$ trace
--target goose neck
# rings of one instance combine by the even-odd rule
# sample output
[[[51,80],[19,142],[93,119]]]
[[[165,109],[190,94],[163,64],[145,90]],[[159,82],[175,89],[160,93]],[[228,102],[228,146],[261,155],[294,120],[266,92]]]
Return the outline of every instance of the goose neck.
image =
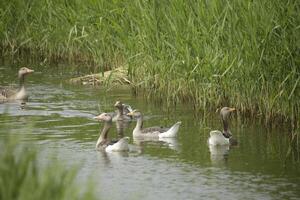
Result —
[[[19,79],[19,88],[20,90],[25,87],[25,76],[23,75],[21,75]]]
[[[119,117],[123,116],[123,108],[122,107],[118,107],[117,113],[117,117]]]
[[[112,124],[111,122],[106,122],[105,121],[104,126],[99,137],[100,140],[106,140],[108,135],[109,129],[111,128]]]
[[[224,132],[227,132],[229,130],[229,126],[228,121],[227,119],[223,119],[222,117],[223,128]]]
[[[137,123],[135,129],[141,130],[143,126],[143,117],[141,116],[140,115],[137,119]]]

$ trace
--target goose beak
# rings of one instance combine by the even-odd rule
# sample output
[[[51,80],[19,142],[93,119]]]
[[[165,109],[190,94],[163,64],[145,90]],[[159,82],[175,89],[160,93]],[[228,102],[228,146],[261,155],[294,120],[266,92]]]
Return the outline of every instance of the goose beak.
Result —
[[[34,70],[28,68],[24,68],[26,69],[26,74],[30,74],[34,72]]]
[[[107,113],[103,113],[97,116],[96,116],[92,118],[97,120],[100,121],[108,122],[112,120],[112,117]]]
[[[31,69],[29,69],[28,68],[27,73],[33,73],[35,71]]]
[[[135,114],[133,112],[129,112],[128,114],[127,112],[127,116],[133,116]]]
[[[232,112],[237,110],[234,108],[230,108],[229,111]]]
[[[93,119],[98,120],[102,120],[102,116],[100,115],[93,117]]]

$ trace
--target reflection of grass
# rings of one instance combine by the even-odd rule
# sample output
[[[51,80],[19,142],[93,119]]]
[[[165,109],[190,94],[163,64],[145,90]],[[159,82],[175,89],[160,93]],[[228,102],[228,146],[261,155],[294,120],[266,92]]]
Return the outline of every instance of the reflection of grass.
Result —
[[[299,140],[300,142],[299,136],[299,132],[300,130],[296,130],[295,132],[291,134],[291,138],[289,147],[286,155],[286,159],[290,158],[290,157],[297,162],[300,162],[300,145]]]
[[[91,191],[84,191],[79,193],[78,186],[73,182],[77,173],[77,168],[72,168],[67,170],[61,167],[58,163],[50,165],[42,169],[39,168],[37,161],[37,154],[35,150],[30,150],[29,148],[17,145],[16,141],[12,141],[11,139],[4,139],[0,145],[0,199],[6,200],[19,199],[42,200],[65,199],[94,199]]]

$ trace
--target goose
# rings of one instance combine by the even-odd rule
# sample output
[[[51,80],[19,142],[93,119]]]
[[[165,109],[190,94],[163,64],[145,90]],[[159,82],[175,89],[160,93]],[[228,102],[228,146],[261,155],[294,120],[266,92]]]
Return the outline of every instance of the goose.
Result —
[[[115,105],[114,105],[117,109],[116,114],[113,118],[112,120],[115,121],[129,121],[133,118],[131,117],[126,114],[132,111],[132,110],[131,106],[124,104],[120,101],[116,101]]]
[[[123,107],[124,114],[127,115],[128,113],[133,111],[132,107],[130,105],[122,103]]]
[[[106,113],[103,113],[93,118],[99,121],[103,121],[104,122],[104,126],[97,141],[96,145],[96,149],[102,149],[106,151],[107,152],[113,152],[128,151],[129,149],[128,143],[130,138],[128,137],[124,137],[115,142],[109,140],[108,137],[108,132],[112,125],[112,118],[110,114]]]
[[[211,145],[236,145],[237,143],[237,142],[233,137],[232,139],[232,135],[229,129],[228,120],[230,113],[236,110],[235,108],[225,107],[223,107],[220,112],[221,118],[223,125],[223,132],[222,132],[218,130],[214,130],[210,132],[210,136],[208,140],[208,143]]]
[[[181,123],[180,121],[176,123],[170,128],[164,128],[156,126],[156,127],[143,128],[143,116],[141,112],[137,110],[133,110],[133,111],[127,114],[127,115],[135,117],[137,120],[136,126],[135,127],[133,131],[133,137],[152,138],[169,138],[176,137]]]
[[[18,72],[19,84],[19,88],[17,91],[9,89],[10,88],[0,88],[0,98],[2,101],[7,100],[27,100],[29,95],[27,93],[25,87],[25,76],[34,72],[34,70],[25,67],[21,67]]]

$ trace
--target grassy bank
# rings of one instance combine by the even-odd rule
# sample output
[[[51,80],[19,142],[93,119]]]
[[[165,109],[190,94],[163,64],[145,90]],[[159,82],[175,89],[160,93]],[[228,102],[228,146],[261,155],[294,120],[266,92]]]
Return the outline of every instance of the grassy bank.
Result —
[[[74,168],[68,169],[62,167],[62,165],[49,160],[48,166],[43,168],[37,163],[37,153],[33,148],[28,146],[27,147],[19,145],[20,141],[10,138],[2,139],[0,142],[0,199],[5,200],[38,200],[43,199],[48,200],[58,199],[56,200],[71,199],[95,199],[91,191],[85,191],[79,190],[79,186],[75,185],[75,177],[78,171]]]
[[[285,1],[276,0],[272,1],[264,0],[260,1],[216,0],[207,1],[159,0],[150,1],[138,0],[116,0],[112,1],[98,0],[51,1],[47,0],[19,1],[12,1],[4,0],[0,2],[1,8],[0,36],[2,55],[20,56],[24,54],[50,61],[61,59],[66,59],[73,61],[91,62],[102,70],[122,65],[128,66],[130,75],[135,87],[138,91],[145,90],[147,95],[166,100],[169,105],[175,102],[184,101],[191,102],[197,110],[208,109],[214,110],[223,105],[236,106],[243,115],[260,118],[266,122],[287,122],[294,127],[299,127],[300,105],[300,43],[299,39],[300,31],[300,6],[297,0]]]

